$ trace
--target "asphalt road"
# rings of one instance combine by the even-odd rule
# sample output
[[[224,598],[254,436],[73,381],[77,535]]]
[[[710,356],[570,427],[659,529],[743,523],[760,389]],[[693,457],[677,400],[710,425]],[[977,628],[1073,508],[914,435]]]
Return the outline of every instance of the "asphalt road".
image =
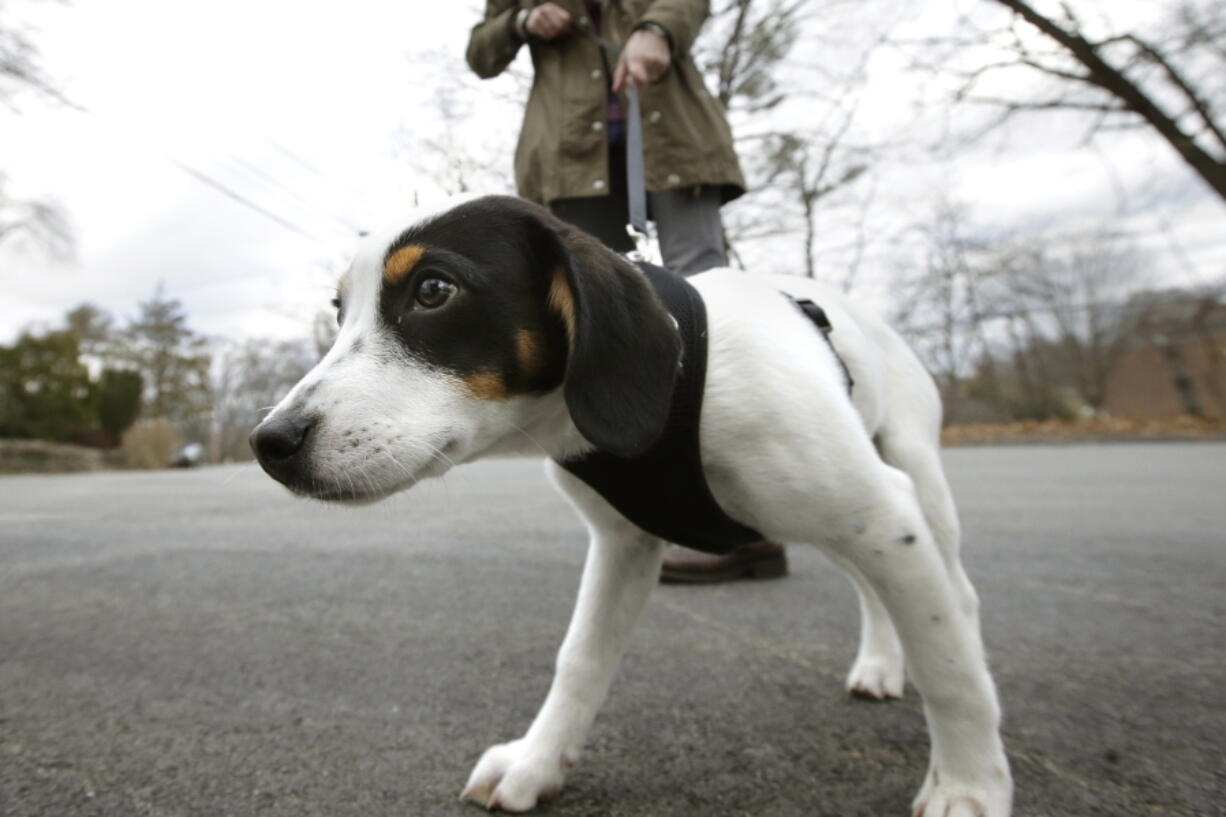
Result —
[[[538,463],[509,461],[473,466],[378,506],[352,511],[294,500],[252,466],[182,472],[0,478],[0,816],[205,815],[474,815],[455,798],[485,745],[521,734],[542,699],[573,599],[584,549],[580,524],[546,485]],[[1017,781],[1017,815],[1213,815],[1226,813],[1226,444],[1201,443],[956,449],[946,455],[966,530],[965,559],[984,601],[984,629],[1006,712],[1005,737]],[[780,581],[701,588],[665,587],[654,597],[581,762],[547,815],[904,815],[925,768],[927,745],[917,695],[886,705],[851,701],[840,686],[856,645],[857,617],[852,588],[813,552],[792,548],[793,575]]]

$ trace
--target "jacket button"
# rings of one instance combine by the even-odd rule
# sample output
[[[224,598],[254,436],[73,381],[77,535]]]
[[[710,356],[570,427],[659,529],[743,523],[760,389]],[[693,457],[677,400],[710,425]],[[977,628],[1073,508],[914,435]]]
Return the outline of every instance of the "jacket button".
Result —
[[[652,111],[649,116],[649,123],[657,123],[661,120],[662,116],[661,112],[657,110],[658,111]]]
[[[595,80],[602,78],[602,72],[598,69],[594,69],[591,73],[591,78]]]
[[[592,184],[593,188],[597,190],[603,190],[605,187],[605,181],[601,179],[596,179]]]
[[[604,128],[604,123],[600,121],[594,121],[591,126],[591,129],[596,132],[601,132]]]
[[[678,174],[669,174],[668,179],[668,184],[679,184],[681,180]]]

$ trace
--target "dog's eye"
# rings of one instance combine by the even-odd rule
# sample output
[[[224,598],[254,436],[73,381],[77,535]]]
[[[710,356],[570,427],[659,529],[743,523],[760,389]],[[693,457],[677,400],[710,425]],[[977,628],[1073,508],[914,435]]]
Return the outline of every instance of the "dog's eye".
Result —
[[[450,282],[440,278],[423,278],[417,289],[414,300],[417,305],[426,309],[433,309],[442,306],[457,290],[456,286]]]

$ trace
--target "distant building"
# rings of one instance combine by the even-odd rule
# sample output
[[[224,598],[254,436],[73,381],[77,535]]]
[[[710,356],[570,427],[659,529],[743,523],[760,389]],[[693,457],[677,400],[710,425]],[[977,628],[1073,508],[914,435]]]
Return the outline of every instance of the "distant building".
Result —
[[[1107,381],[1104,409],[1112,416],[1146,418],[1166,417],[1189,414],[1211,417],[1226,417],[1226,303],[1207,296],[1201,300],[1166,303],[1156,306],[1138,325],[1132,341],[1112,369]]]

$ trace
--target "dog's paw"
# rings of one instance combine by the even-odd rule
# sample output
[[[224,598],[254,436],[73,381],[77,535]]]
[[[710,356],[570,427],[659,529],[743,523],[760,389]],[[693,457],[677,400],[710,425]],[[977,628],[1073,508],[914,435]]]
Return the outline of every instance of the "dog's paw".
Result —
[[[573,764],[573,760],[562,753],[542,751],[522,739],[488,748],[474,768],[459,799],[473,802],[491,811],[524,812],[531,810],[539,803],[556,795],[562,787],[566,768]]]
[[[902,656],[897,656],[859,656],[851,668],[847,680],[847,690],[854,698],[875,701],[882,701],[902,698],[905,680],[905,665]]]
[[[987,779],[974,782],[963,782],[951,780],[935,769],[930,771],[912,806],[912,817],[1009,817],[1011,812],[1012,792],[1012,782],[1007,766],[1002,764],[988,775]]]

